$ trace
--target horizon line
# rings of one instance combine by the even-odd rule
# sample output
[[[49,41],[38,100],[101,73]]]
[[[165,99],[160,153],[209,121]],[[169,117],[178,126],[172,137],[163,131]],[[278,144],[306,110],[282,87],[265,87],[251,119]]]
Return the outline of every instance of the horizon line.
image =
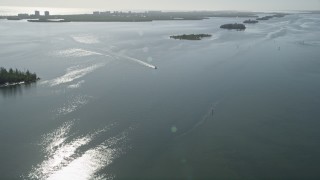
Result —
[[[40,6],[24,6],[4,5],[0,5],[0,10],[1,8],[1,7],[5,7],[26,8],[35,8],[36,11],[38,7],[39,8],[58,9],[79,9],[96,11],[100,10],[107,11],[153,11],[172,12],[190,12],[213,11],[228,11],[247,12],[280,12],[291,11],[295,12],[308,11],[320,11],[320,10],[313,9],[306,10],[308,9],[300,9],[302,10],[293,9],[273,10],[255,10],[231,9],[179,9],[181,10],[175,9],[156,9],[152,8],[148,9],[147,8],[139,9],[130,9],[108,8],[101,8],[86,7],[88,8],[82,7],[60,7]]]

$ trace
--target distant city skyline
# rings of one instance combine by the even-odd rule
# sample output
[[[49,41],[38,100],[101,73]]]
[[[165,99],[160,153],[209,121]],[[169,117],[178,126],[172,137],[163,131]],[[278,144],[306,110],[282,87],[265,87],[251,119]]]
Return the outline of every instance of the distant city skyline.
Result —
[[[1,0],[0,6],[12,6],[35,7],[69,8],[91,8],[117,10],[243,10],[261,11],[292,10],[320,10],[320,0],[309,0],[305,1],[297,0],[232,0],[163,0],[117,0],[67,0],[69,1],[61,0],[54,0],[56,1],[48,0]]]

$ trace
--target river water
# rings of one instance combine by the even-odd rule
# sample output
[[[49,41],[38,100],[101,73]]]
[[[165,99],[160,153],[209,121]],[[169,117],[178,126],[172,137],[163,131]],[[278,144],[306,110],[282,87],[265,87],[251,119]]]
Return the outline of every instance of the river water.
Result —
[[[218,29],[220,25],[225,23],[242,22],[243,18],[215,18],[199,21],[162,21],[131,23],[31,23],[24,21],[14,21],[0,20],[0,65],[7,68],[28,69],[40,76],[41,80],[34,84],[0,89],[0,179],[164,179],[168,178],[195,179],[229,179],[319,178],[318,163],[320,159],[319,129],[320,105],[320,16],[309,14],[293,14],[282,18],[276,18],[253,25],[247,25],[246,31],[231,31]],[[198,41],[170,40],[169,35],[178,35],[184,33],[210,33],[212,37]]]

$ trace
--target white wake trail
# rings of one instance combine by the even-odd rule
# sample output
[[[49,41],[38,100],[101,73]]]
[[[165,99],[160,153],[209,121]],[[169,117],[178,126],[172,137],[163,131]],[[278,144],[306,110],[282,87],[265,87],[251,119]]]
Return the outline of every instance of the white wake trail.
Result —
[[[151,68],[156,69],[158,68],[154,65],[150,64],[138,59],[123,55],[117,55],[120,57],[131,60],[145,66]]]
[[[104,55],[106,54],[103,55],[110,57],[108,56],[112,55],[110,56],[113,56],[117,58],[122,58],[130,60],[138,63],[142,65],[153,69],[157,69],[157,66],[153,65],[138,59],[131,57],[121,54],[112,52],[109,50],[107,50],[99,49],[106,52],[111,55]]]

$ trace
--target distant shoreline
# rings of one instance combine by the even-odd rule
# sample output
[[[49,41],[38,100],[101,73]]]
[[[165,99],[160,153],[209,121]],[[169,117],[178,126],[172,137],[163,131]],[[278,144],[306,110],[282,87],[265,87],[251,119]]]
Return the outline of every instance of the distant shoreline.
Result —
[[[224,12],[218,11],[201,11],[179,12],[171,12],[153,11],[139,12],[135,12],[127,11],[129,12],[115,11],[114,12],[108,11],[101,12],[95,11],[91,14],[84,14],[62,15],[50,15],[48,11],[44,12],[47,14],[43,15],[38,11],[33,14],[22,13],[15,16],[0,16],[1,19],[16,20],[32,20],[29,22],[52,22],[47,19],[53,20],[57,19],[61,19],[65,22],[147,22],[161,20],[202,20],[207,19],[211,17],[233,17],[254,18],[258,18],[257,14],[253,12],[244,12],[228,11]]]

